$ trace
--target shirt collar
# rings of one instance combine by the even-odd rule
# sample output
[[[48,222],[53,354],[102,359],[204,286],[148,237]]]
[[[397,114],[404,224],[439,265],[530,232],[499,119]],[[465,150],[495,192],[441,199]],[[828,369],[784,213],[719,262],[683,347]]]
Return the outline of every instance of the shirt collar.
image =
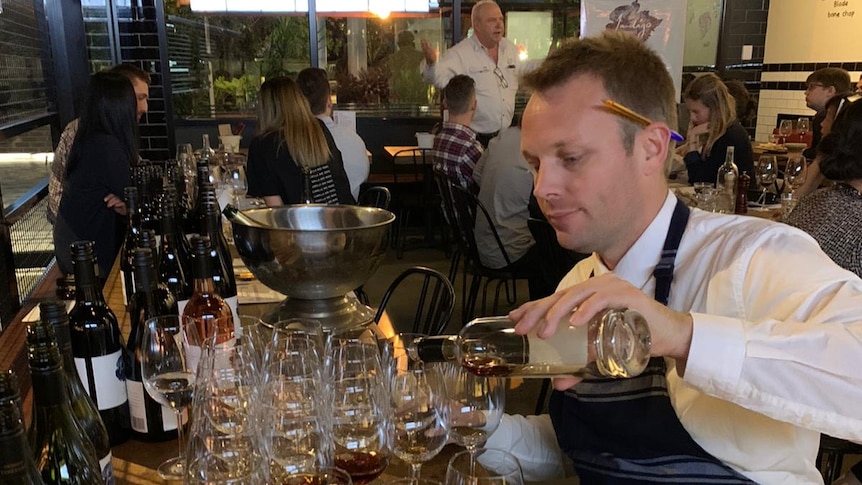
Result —
[[[615,275],[628,282],[640,289],[644,289],[652,277],[653,270],[659,261],[677,199],[669,190],[665,202],[654,219],[637,240],[625,254],[613,271]],[[596,275],[608,272],[608,268],[600,261]]]
[[[441,124],[441,129],[446,129],[446,128],[450,129],[461,130],[465,131],[469,133],[471,137],[475,137],[476,133],[470,126],[459,123],[452,122],[446,121]]]
[[[473,49],[476,51],[487,53],[488,49],[479,41],[476,35],[472,35],[468,38],[472,41]],[[497,45],[498,53],[502,53],[502,47],[503,43],[502,41]]]
[[[327,128],[331,128],[335,126],[334,120],[330,117],[325,115],[320,114],[322,115],[316,115],[316,117],[322,121],[323,121]]]

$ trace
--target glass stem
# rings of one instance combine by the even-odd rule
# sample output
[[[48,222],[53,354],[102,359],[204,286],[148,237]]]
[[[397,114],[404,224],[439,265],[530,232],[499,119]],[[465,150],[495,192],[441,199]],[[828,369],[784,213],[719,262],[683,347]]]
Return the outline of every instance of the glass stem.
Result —
[[[417,483],[420,477],[422,462],[414,462],[410,463],[410,472],[410,477],[412,481]]]
[[[182,418],[182,414],[183,408],[176,408],[175,410],[177,425],[177,430],[178,438],[177,436],[178,446],[178,457],[180,462],[184,467],[184,462],[183,458],[185,453],[185,444],[183,426]]]

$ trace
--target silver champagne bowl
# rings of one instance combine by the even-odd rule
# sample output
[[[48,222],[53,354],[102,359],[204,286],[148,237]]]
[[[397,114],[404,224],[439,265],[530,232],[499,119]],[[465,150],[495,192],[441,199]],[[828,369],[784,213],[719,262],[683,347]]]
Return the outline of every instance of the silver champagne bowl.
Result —
[[[382,209],[358,206],[305,204],[243,211],[244,215],[266,227],[245,224],[236,220],[232,221],[233,235],[237,251],[250,272],[263,284],[293,299],[318,300],[342,297],[367,281],[380,266],[385,255],[389,228],[395,217],[391,212]]]

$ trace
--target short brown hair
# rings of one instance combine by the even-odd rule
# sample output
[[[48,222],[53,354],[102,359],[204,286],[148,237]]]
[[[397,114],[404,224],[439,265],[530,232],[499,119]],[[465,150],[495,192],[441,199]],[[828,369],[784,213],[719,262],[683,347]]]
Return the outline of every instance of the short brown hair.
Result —
[[[144,82],[149,86],[151,83],[151,77],[149,73],[134,65],[125,63],[123,64],[119,64],[108,69],[108,72],[119,74],[127,78],[131,81],[136,79]]]
[[[822,84],[825,87],[834,87],[836,93],[841,93],[854,90],[851,87],[851,79],[848,71],[840,68],[832,67],[826,67],[815,71],[808,76],[805,84],[816,83]]]
[[[325,70],[320,68],[306,68],[299,72],[297,76],[297,83],[303,94],[308,100],[312,113],[317,115],[325,112],[331,92],[327,74]]]
[[[464,114],[470,109],[475,98],[475,83],[473,79],[466,75],[457,75],[452,77],[444,89],[443,94],[447,109],[453,114]]]
[[[634,36],[616,31],[606,31],[597,36],[569,40],[548,55],[539,67],[523,77],[522,82],[526,89],[536,92],[543,92],[562,85],[578,75],[590,75],[599,79],[610,98],[655,121],[665,122],[674,130],[677,126],[677,109],[675,88],[665,65],[658,55]],[[639,124],[620,118],[623,145],[627,152],[631,152],[636,132],[641,128]]]

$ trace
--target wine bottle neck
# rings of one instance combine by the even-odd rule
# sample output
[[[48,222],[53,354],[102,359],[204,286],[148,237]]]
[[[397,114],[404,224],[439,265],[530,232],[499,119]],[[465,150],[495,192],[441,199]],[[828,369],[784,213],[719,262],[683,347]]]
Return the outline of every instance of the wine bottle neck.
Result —
[[[37,409],[63,407],[69,407],[68,394],[65,385],[65,378],[63,368],[60,364],[47,369],[34,369],[31,365],[31,372],[34,400],[34,405]]]
[[[458,360],[457,349],[457,341],[458,337],[454,335],[440,335],[421,338],[408,347],[408,354],[412,360],[424,362],[439,362],[454,361]]]

